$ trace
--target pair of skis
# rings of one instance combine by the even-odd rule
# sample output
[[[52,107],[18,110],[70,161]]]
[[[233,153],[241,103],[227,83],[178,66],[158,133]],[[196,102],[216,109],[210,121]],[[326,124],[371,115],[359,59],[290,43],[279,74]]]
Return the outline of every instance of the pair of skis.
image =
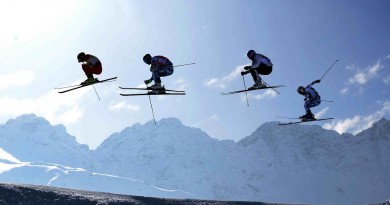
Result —
[[[281,117],[275,116],[279,118],[294,119],[299,120],[297,119],[301,120],[299,121],[292,122],[282,123],[277,124],[282,126],[286,125],[297,124],[302,123],[318,121],[322,121],[334,119],[332,118],[327,118],[311,119],[293,118],[285,117]],[[257,90],[264,89],[272,89],[282,87],[286,87],[283,85],[280,85],[276,86],[268,86],[259,88],[251,89],[240,90],[229,92],[221,92],[221,95],[228,95],[245,92]]]
[[[277,124],[282,126],[286,125],[296,124],[309,122],[320,121],[331,120],[334,118],[324,118],[314,119],[298,118],[281,117],[280,117],[276,116],[278,118],[292,119],[301,120],[299,121],[292,122],[282,123]]]
[[[283,85],[279,85],[277,86],[268,86],[264,87],[256,88],[247,89],[234,91],[228,92],[221,92],[221,95],[229,95],[239,93],[251,91],[265,89],[272,89],[282,87],[286,87]]]
[[[143,96],[148,95],[153,117],[155,125],[156,123],[153,106],[151,100],[150,96],[153,95],[185,95],[185,91],[165,89],[154,89],[150,87],[142,88],[123,87],[119,86],[120,89],[127,90],[139,90],[148,91],[145,93],[140,93],[126,94],[120,93],[121,96]],[[118,78],[116,77],[112,77],[114,78],[110,78],[103,80],[94,82],[94,83],[85,84],[68,86],[57,88],[54,89],[65,89],[67,90],[59,91],[59,93],[64,93],[78,89],[88,86],[100,83],[108,82],[112,82],[116,80]],[[95,91],[100,101],[100,98],[95,89]]]
[[[143,90],[149,91],[146,93],[126,94],[122,94],[122,93],[119,95],[126,96],[131,96],[150,95],[185,95],[185,91],[175,90],[165,89],[161,90],[157,90],[149,87],[145,88],[137,88],[125,87],[121,87],[119,86],[120,89]],[[104,80],[97,81],[93,83],[84,84],[67,86],[63,87],[58,87],[54,89],[66,89],[58,92],[59,93],[64,93],[78,89],[92,85],[98,84],[100,83],[111,82],[116,81],[117,77],[113,77],[113,78],[104,79]]]
[[[185,95],[185,91],[178,90],[162,89],[154,89],[150,87],[144,88],[125,87],[123,87],[119,86],[120,89],[127,90],[141,90],[148,91],[145,93],[140,93],[126,94],[120,93],[121,96],[133,96],[156,95]]]
[[[64,93],[74,90],[78,89],[92,85],[106,82],[111,82],[116,81],[117,77],[112,77],[114,78],[110,78],[94,82],[95,83],[82,84],[78,85],[74,85],[62,87],[54,88],[57,89],[67,89],[65,90],[57,92],[59,93]]]

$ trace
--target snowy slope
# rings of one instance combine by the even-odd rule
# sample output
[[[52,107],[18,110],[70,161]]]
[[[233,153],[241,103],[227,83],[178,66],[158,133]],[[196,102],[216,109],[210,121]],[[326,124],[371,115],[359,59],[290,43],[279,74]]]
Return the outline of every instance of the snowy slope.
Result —
[[[158,196],[172,198],[185,198],[194,197],[192,194],[178,190],[168,190],[151,185],[139,180],[92,172],[79,168],[75,168],[64,166],[57,164],[52,164],[40,162],[21,162],[10,154],[0,148],[0,181],[2,182],[44,185],[67,188],[74,188],[93,191],[108,191],[121,194],[129,194],[143,196]]]
[[[0,147],[13,154],[17,158],[23,161],[41,161],[61,164],[65,164],[69,166],[87,168],[93,171],[96,165],[93,158],[90,157],[90,151],[88,146],[79,144],[76,140],[74,136],[70,136],[63,125],[59,125],[53,126],[46,120],[33,114],[23,115],[14,119],[10,119],[4,124],[0,126]]]

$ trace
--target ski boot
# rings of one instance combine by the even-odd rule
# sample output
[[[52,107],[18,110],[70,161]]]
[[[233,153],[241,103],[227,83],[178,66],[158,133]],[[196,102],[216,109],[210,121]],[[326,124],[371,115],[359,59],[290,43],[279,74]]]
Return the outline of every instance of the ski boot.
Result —
[[[248,88],[248,90],[257,89],[266,87],[266,85],[262,83],[262,81],[261,80],[257,80],[253,86]]]
[[[311,112],[310,110],[309,112],[308,112],[304,115],[303,115],[298,118],[302,119],[302,121],[309,121],[316,120],[314,116]]]
[[[82,85],[86,85],[95,83],[99,81],[97,78],[89,77],[85,80],[85,81],[80,84]]]
[[[165,93],[165,89],[164,86],[161,85],[161,81],[160,83],[156,83],[153,85],[149,87],[153,90],[150,92],[158,94],[163,93]]]

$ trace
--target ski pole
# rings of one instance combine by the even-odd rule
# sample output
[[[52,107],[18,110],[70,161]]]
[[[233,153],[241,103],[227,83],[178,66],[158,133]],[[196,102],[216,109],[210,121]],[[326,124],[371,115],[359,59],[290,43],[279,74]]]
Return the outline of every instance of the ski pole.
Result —
[[[154,114],[154,110],[152,104],[150,95],[148,95],[151,107],[153,117],[154,121],[155,126],[156,124],[155,115]]]
[[[192,65],[196,63],[190,63],[188,64],[176,65],[172,67],[178,67],[183,66]]]
[[[267,87],[271,87],[263,80],[262,81]],[[270,89],[274,90],[276,93],[280,94],[276,89],[272,88]]]
[[[95,85],[92,85],[99,100],[100,100],[100,98],[94,86]]]
[[[148,95],[151,108],[154,122],[155,126],[156,124],[156,123],[154,111],[152,104],[150,95]],[[146,83],[146,87],[149,87],[147,85]]]
[[[334,102],[331,100],[322,100],[320,101],[327,102]]]
[[[247,90],[245,81],[244,76],[242,76],[245,90]],[[247,91],[245,91],[246,96],[247,106],[249,106],[248,100]]]
[[[337,62],[338,60],[337,58],[336,60],[331,66],[323,75],[320,79],[321,81],[322,79],[330,70]]]

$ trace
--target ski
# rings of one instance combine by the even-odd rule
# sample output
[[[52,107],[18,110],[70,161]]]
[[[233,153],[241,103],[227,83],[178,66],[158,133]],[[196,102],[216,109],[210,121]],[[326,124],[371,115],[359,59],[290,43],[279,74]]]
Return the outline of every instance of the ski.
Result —
[[[312,120],[310,119],[306,119],[302,121],[293,122],[285,123],[280,123],[277,125],[282,125],[280,126],[287,125],[296,124],[300,123],[311,122],[319,121],[330,120],[334,118],[323,118],[321,119],[316,119]]]
[[[289,119],[301,119],[303,118],[295,117],[285,117],[279,116],[275,116],[276,118]]]
[[[280,85],[276,86],[270,86],[264,87],[253,89],[248,89],[235,91],[229,92],[221,92],[221,95],[227,95],[239,93],[244,92],[252,91],[256,90],[267,89],[271,88],[272,90],[273,88],[286,87],[283,85]]]
[[[151,87],[143,88],[137,88],[127,87],[123,87],[119,86],[120,89],[124,89],[137,90],[156,90],[152,88]],[[164,89],[164,91],[177,92],[186,92],[184,91],[176,90]]]
[[[84,87],[91,85],[92,85],[105,82],[110,82],[114,81],[117,77],[112,77],[114,78],[104,79],[106,80],[101,80],[97,82],[88,84],[81,85],[77,85],[64,87],[65,88],[73,87],[73,88],[62,91],[57,92],[60,93],[64,93],[74,90]],[[60,87],[59,89],[61,89]]]
[[[145,93],[131,94],[124,94],[120,93],[121,96],[141,96],[150,95],[148,96],[153,95],[185,95],[185,93],[157,93],[147,92],[149,93]]]
[[[63,89],[70,88],[79,87],[82,85],[80,84],[76,85],[73,85],[61,87],[56,87],[53,89]],[[108,79],[103,82],[111,82],[116,81],[116,78],[112,78],[114,79],[108,80]]]

